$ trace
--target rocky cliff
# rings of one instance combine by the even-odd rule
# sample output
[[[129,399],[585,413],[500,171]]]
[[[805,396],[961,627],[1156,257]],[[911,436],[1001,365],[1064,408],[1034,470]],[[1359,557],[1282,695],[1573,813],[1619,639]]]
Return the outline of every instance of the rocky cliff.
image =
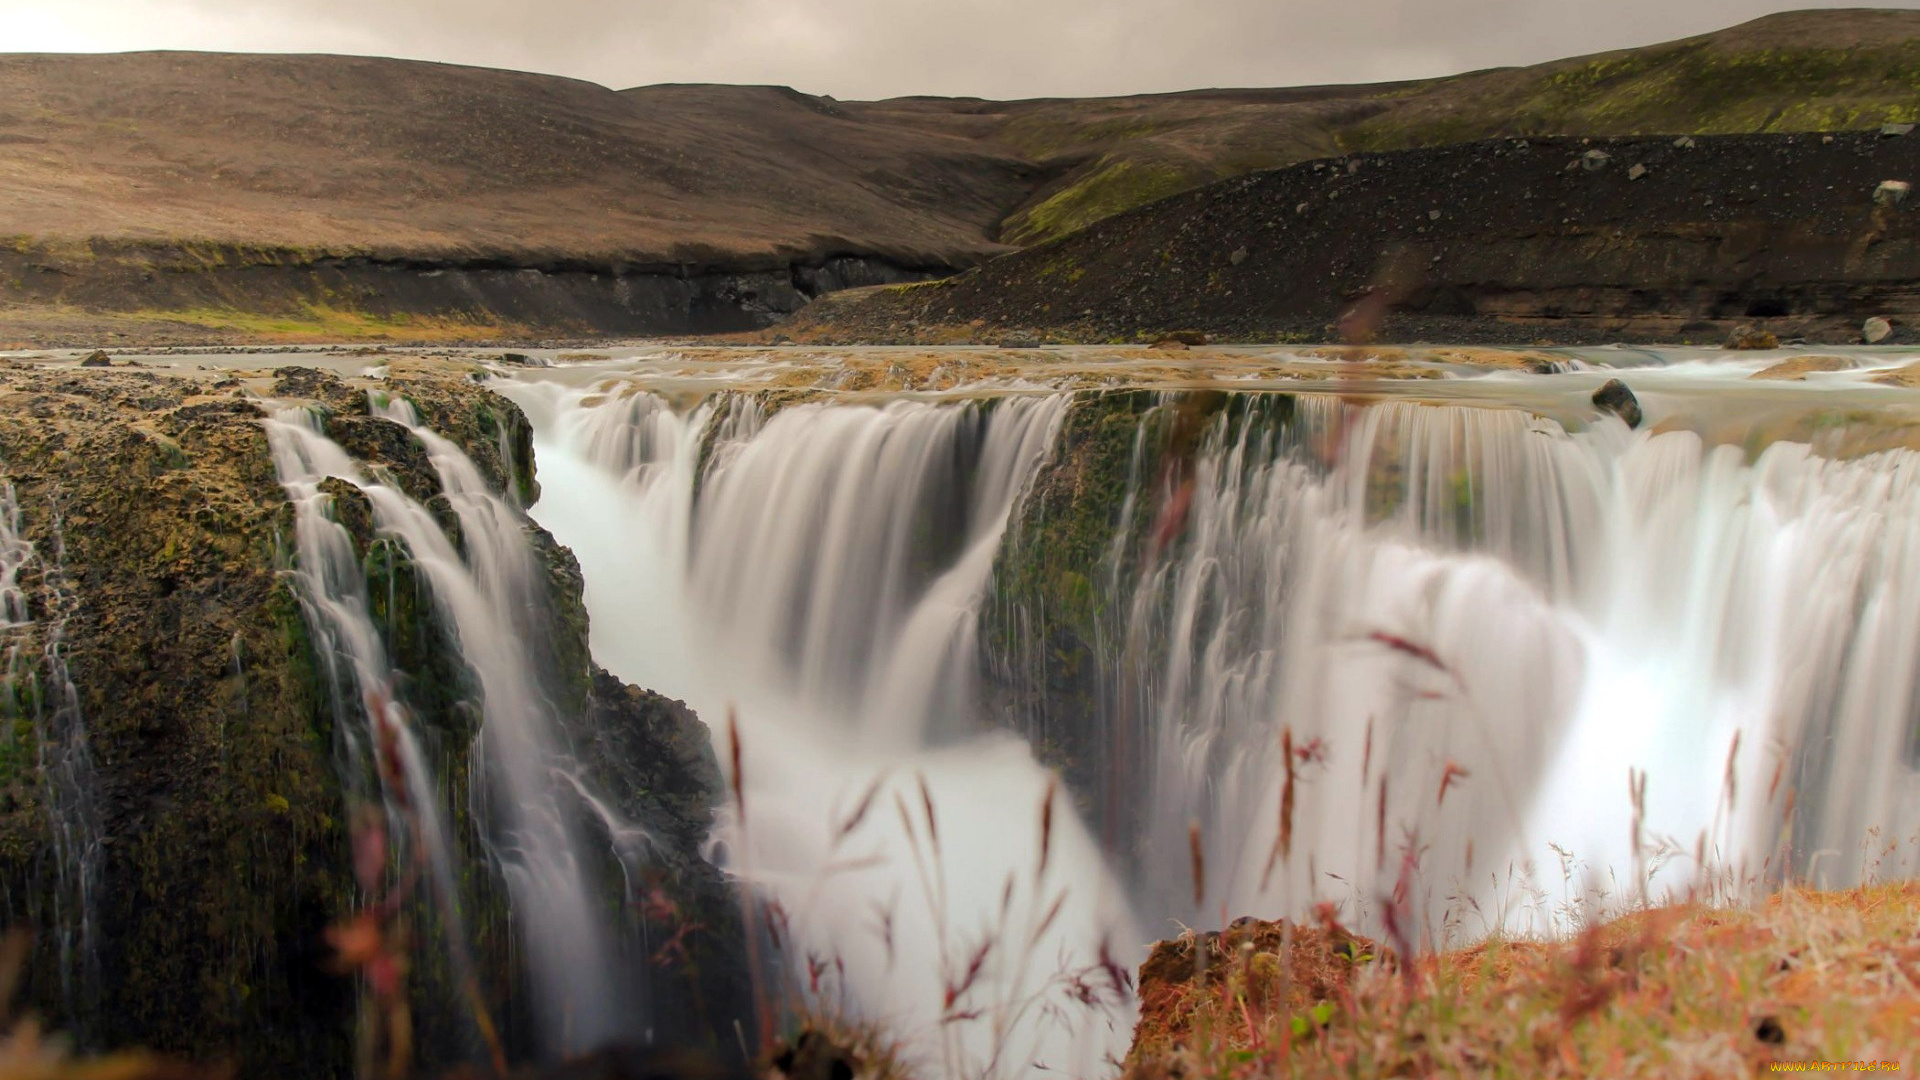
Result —
[[[292,584],[292,517],[261,428],[262,400],[308,401],[328,411],[328,432],[364,464],[431,505],[439,485],[420,445],[399,425],[369,415],[364,387],[312,369],[187,373],[15,365],[0,372],[0,463],[17,505],[17,537],[6,549],[25,603],[4,628],[10,657],[0,830],[0,897],[7,919],[36,928],[38,945],[26,992],[31,1004],[93,1048],[140,1045],[204,1061],[235,1060],[247,1075],[333,1077],[351,1071],[356,984],[329,971],[325,931],[363,902],[354,885],[336,706]],[[618,684],[588,658],[578,570],[569,554],[528,523],[529,537],[548,563],[551,640],[528,645],[550,652],[577,742],[607,791],[661,839],[662,909],[709,928],[652,967],[669,1033],[722,1028],[736,1002],[727,884],[696,856],[719,784],[704,726],[680,705]],[[471,689],[408,564],[343,497],[337,510],[364,560],[407,700],[436,739],[443,775],[463,785],[472,733]],[[525,422],[514,406],[468,379],[465,365],[402,362],[380,385],[413,401],[427,424],[462,445],[496,490],[530,497],[534,483]],[[500,889],[471,823],[456,837],[486,1001],[513,1044],[524,1014]],[[426,1061],[455,1061],[473,1052],[465,1024],[422,1003],[419,1042]],[[418,995],[445,992],[445,964],[422,948],[414,963]]]

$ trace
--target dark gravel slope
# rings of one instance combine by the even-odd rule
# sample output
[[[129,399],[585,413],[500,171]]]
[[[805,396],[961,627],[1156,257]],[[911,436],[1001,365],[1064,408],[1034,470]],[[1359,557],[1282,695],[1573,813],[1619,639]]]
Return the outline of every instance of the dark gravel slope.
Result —
[[[1472,340],[1715,339],[1737,322],[1760,321],[1787,335],[1850,340],[1868,315],[1920,319],[1920,200],[1879,206],[1874,195],[1882,181],[1920,181],[1920,136],[1817,135],[1501,140],[1327,160],[1229,180],[1118,216],[1057,242],[998,259],[944,283],[846,293],[801,313],[787,334],[846,340],[991,338],[1015,329],[1073,341],[1129,338],[1189,327],[1233,339],[1321,340],[1368,337]]]

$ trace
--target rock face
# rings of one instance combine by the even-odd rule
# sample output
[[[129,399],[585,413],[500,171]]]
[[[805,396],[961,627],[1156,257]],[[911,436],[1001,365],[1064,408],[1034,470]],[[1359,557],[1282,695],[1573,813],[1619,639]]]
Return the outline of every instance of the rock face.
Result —
[[[1591,395],[1594,406],[1618,416],[1631,428],[1637,428],[1642,420],[1642,412],[1636,397],[1625,383],[1617,379],[1610,379]]]
[[[1779,347],[1779,340],[1775,333],[1751,324],[1744,324],[1735,328],[1726,341],[1725,348],[1732,350],[1771,350]]]
[[[47,835],[50,810],[30,764],[17,764],[0,824],[0,868],[8,919],[42,928],[26,994],[45,1014],[95,1046],[141,1044],[206,1060],[243,1046],[246,1060],[285,1076],[321,1075],[325,1064],[349,1061],[352,987],[320,971],[321,930],[350,900],[341,813],[297,605],[277,570],[277,542],[292,526],[252,403],[186,380],[136,373],[0,372],[0,460],[17,491],[25,535],[39,556],[28,598],[38,635],[59,627],[94,763],[104,847],[94,918],[92,972],[71,966],[64,987],[59,944],[72,916],[51,910],[59,871]],[[34,731],[15,719],[16,737]]]
[[[49,669],[32,658],[7,673],[8,750],[0,762],[0,917],[39,928],[26,1002],[94,1048],[139,1045],[197,1060],[237,1060],[245,1075],[331,1078],[352,1072],[355,984],[328,971],[324,932],[357,904],[327,685],[287,574],[293,516],[275,474],[254,395],[308,399],[327,411],[329,435],[431,508],[439,483],[419,444],[400,426],[369,415],[363,390],[319,370],[293,368],[232,378],[110,371],[0,370],[0,474],[12,484],[32,557],[19,574],[31,622],[5,631],[21,657],[38,658],[57,637],[92,755],[87,796],[97,811],[97,875],[84,925],[65,891],[70,872],[49,825],[70,801],[45,770],[67,745],[45,718]],[[678,909],[710,928],[648,969],[679,1031],[722,1029],[737,1015],[730,978],[738,939],[724,881],[696,857],[719,790],[704,727],[685,709],[619,684],[588,659],[579,573],[569,553],[536,529],[529,534],[550,569],[551,640],[531,645],[549,652],[589,765],[661,844],[663,913]],[[404,557],[373,550],[371,518],[356,489],[336,483],[339,520],[355,538],[372,579],[375,611],[450,777],[462,778],[473,713],[457,693],[463,677]],[[515,406],[468,379],[469,366],[396,360],[385,387],[414,401],[427,424],[465,448],[488,483],[525,501],[535,494],[528,425]],[[489,1000],[511,1041],[516,1033],[511,934],[472,831],[456,841],[473,870],[468,910]],[[464,1056],[463,1021],[418,1008],[418,1042],[428,1062]],[[413,978],[421,994],[446,981],[422,955]]]
[[[117,318],[137,318],[140,336],[171,340],[296,333],[327,342],[366,337],[467,339],[610,334],[678,334],[740,331],[764,327],[827,293],[846,288],[918,281],[956,270],[955,264],[880,255],[688,261],[670,264],[604,259],[439,255],[392,259],[360,255],[322,257],[306,251],[162,246],[101,243],[78,253],[55,250],[0,248],[0,275],[15,283],[8,296],[15,304],[96,312],[103,328]]]

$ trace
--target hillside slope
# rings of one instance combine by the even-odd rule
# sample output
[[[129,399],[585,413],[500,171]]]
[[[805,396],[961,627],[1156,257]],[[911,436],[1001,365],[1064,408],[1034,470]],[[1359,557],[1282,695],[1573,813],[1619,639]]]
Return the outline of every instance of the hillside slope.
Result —
[[[1147,340],[1186,328],[1233,340],[1286,341],[1720,341],[1735,324],[1759,320],[1783,335],[1852,342],[1870,315],[1920,324],[1920,204],[1875,196],[1883,181],[1920,182],[1920,136],[1843,133],[1624,139],[1504,139],[1316,162],[1229,180],[1116,216],[1055,242],[997,259],[953,279],[831,296],[780,328],[786,335],[822,342],[991,340],[1030,334],[1056,341]]]
[[[1168,95],[1008,103],[991,136],[1058,177],[1042,186],[1001,222],[998,238],[1021,246],[1048,240],[1134,206],[1235,175],[1350,152],[1416,148],[1505,136],[1762,133],[1856,129],[1920,119],[1920,11],[1846,9],[1786,12],[1702,36],[1628,50],[1416,82],[1368,85],[1196,91]]]
[[[1030,166],[982,141],[839,113],[830,104],[776,87],[665,87],[622,93],[570,79],[433,64],[354,57],[132,54],[112,56],[7,56],[0,62],[0,165],[7,179],[0,201],[0,234],[47,242],[104,240],[173,241],[322,250],[334,255],[492,256],[705,263],[853,252],[944,266],[989,252],[996,215],[1025,192]]]
[[[1610,54],[1412,83],[1007,102],[929,98],[847,103],[776,87],[656,86],[623,91],[547,76],[370,58],[157,53],[102,56],[0,56],[0,340],[47,340],[109,326],[90,317],[115,312],[121,333],[169,336],[494,336],[518,333],[692,332],[760,326],[834,289],[943,274],[1222,178],[1329,156],[1513,135],[1800,131],[1920,119],[1920,11],[1835,10],[1781,14],[1704,37]]]

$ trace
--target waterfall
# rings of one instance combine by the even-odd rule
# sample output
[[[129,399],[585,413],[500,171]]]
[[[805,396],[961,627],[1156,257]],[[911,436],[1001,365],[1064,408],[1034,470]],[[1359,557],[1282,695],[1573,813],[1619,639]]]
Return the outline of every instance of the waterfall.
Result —
[[[1794,443],[1774,443],[1753,459],[1684,431],[1634,435],[1610,418],[1578,433],[1516,411],[1394,403],[1367,406],[1303,398],[1286,425],[1220,418],[1191,462],[1178,499],[1140,474],[1128,499],[1185,507],[1176,541],[1120,570],[1118,556],[1152,544],[1123,530],[1110,548],[1113,587],[1126,598],[1106,649],[1107,702],[1143,747],[1135,897],[1144,910],[1193,921],[1226,912],[1300,913],[1321,896],[1351,901],[1362,924],[1377,929],[1403,874],[1420,890],[1407,911],[1436,946],[1496,929],[1561,930],[1594,908],[1688,891],[1726,899],[1796,872],[1833,885],[1918,871],[1914,712],[1920,620],[1915,563],[1919,456],[1904,450],[1835,462]],[[1189,823],[1200,823],[1216,892],[1197,908],[1187,895]],[[1296,750],[1288,850],[1278,842],[1287,775],[1281,732]],[[1645,783],[1636,809],[1629,776]]]
[[[5,753],[18,756],[22,734],[14,720],[24,712],[30,717],[54,860],[53,903],[62,996],[76,1033],[85,1038],[99,976],[97,910],[103,869],[105,828],[96,769],[78,693],[65,659],[65,625],[76,603],[64,573],[64,544],[57,509],[50,524],[52,557],[43,557],[23,535],[23,518],[12,482],[0,478],[0,639],[5,641],[7,664],[4,680]],[[37,603],[31,603],[18,575],[31,565],[39,568]]]
[[[317,412],[285,409],[266,421],[277,469],[296,510],[300,593],[324,663],[341,666],[356,694],[343,711],[364,710],[393,736],[405,763],[406,805],[424,814],[423,836],[456,947],[464,939],[454,904],[456,875],[441,784],[422,754],[367,602],[365,577],[346,530],[329,517],[328,477],[343,481],[368,499],[376,534],[400,544],[429,585],[436,609],[477,686],[481,711],[473,808],[508,887],[514,934],[525,950],[531,1003],[549,1051],[576,1052],[642,1033],[642,1016],[593,857],[582,841],[578,821],[582,812],[607,813],[589,793],[559,731],[553,697],[531,655],[544,636],[543,569],[536,562],[520,514],[492,491],[459,448],[420,425],[409,404],[376,402],[378,416],[404,427],[423,445],[459,527],[458,547],[428,509],[393,486],[367,477],[342,449],[324,435]],[[351,756],[369,753],[364,732],[349,744]]]
[[[532,418],[544,492],[531,512],[579,555],[598,659],[626,679],[688,699],[713,725],[725,759],[737,718],[740,801],[714,853],[778,908],[798,980],[819,1000],[879,1018],[946,1074],[1092,1067],[1127,1044],[1124,1006],[1106,1001],[1051,1028],[1022,1012],[1010,1058],[993,1058],[995,1007],[941,1004],[977,948],[1066,890],[1044,947],[1062,973],[1138,961],[1140,941],[1245,915],[1301,917],[1330,900],[1356,928],[1445,948],[1497,930],[1559,933],[1594,915],[1678,895],[1737,900],[1792,876],[1829,886],[1920,873],[1920,489],[1920,455],[1902,449],[1837,460],[1796,442],[1713,442],[1687,430],[1631,431],[1611,416],[1572,423],[1509,408],[1250,393],[895,398],[774,406],[741,392],[687,404],[625,384],[526,375],[500,385]],[[992,948],[961,1001],[1020,1001],[1046,977]],[[1038,846],[1032,820],[1053,789],[1035,754],[1062,762],[1081,789],[1049,807],[1056,834]]]
[[[742,811],[720,831],[716,854],[768,899],[801,985],[821,1003],[875,1018],[949,1076],[1023,1074],[1036,1063],[1083,1075],[1124,1052],[1132,1024],[1115,978],[1139,961],[1141,937],[1068,800],[1018,740],[982,730],[967,693],[982,593],[1017,498],[1044,458],[1067,402],[1051,395],[953,406],[899,401],[880,407],[792,406],[768,415],[736,398],[682,412],[652,394],[586,394],[535,383],[502,386],[533,419],[544,492],[533,514],[574,550],[585,570],[595,656],[622,678],[688,699],[727,741],[725,717],[737,717]]]

